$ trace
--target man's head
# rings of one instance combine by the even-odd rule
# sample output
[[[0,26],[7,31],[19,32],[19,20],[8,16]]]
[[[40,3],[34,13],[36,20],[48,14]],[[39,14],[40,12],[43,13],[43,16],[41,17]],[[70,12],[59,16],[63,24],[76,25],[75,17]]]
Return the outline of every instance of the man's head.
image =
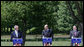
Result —
[[[73,30],[77,30],[77,28],[74,24],[73,29]]]
[[[44,27],[45,31],[46,30],[48,29],[48,25],[46,24]]]
[[[19,29],[18,25],[16,25],[15,24],[14,29],[18,31]]]

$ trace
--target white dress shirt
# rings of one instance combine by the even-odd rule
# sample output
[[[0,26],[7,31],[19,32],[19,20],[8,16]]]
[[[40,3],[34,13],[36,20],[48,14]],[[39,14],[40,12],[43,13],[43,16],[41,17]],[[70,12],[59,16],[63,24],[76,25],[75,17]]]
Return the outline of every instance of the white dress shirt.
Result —
[[[19,31],[15,30],[15,33],[18,38],[18,32]]]

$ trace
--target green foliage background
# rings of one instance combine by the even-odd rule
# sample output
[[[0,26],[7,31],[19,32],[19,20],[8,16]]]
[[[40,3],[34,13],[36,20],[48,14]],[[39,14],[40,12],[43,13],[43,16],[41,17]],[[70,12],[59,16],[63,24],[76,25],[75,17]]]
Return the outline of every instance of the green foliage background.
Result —
[[[31,32],[35,34],[39,34],[40,32],[40,35],[43,29],[43,26],[46,24],[48,24],[51,29],[54,29],[52,30],[56,33],[64,33],[62,32],[66,33],[67,32],[68,34],[71,29],[72,31],[72,26],[75,25],[77,24],[75,23],[79,20],[74,20],[74,19],[71,15],[69,8],[68,9],[66,1],[1,1],[1,27],[3,32],[3,28],[8,26],[8,27],[12,25],[13,25],[12,28],[15,24],[19,25],[21,31],[22,30],[23,32],[24,28],[26,28],[25,31],[26,31],[33,28],[34,26],[35,28],[35,29],[30,31],[29,34]],[[78,10],[76,7],[76,2],[75,1],[73,2],[71,1],[70,3],[72,4],[72,8],[76,17],[77,17],[80,19],[80,23],[82,20],[83,19],[79,17],[78,13],[77,9]],[[83,2],[81,1],[77,1],[79,4],[80,9],[81,7],[81,11],[79,12],[84,13],[82,12],[83,10]]]

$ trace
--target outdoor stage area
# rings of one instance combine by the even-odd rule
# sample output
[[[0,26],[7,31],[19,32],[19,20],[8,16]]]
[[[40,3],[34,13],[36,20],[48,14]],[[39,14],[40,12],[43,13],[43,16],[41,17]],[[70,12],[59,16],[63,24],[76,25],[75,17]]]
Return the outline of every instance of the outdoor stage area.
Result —
[[[69,38],[68,39],[69,35],[64,36],[66,35],[56,35],[56,37],[55,35],[52,43],[52,46],[70,46],[70,42],[71,43],[70,41],[72,40]],[[36,35],[27,35],[26,38],[25,46],[44,46],[42,45],[42,41],[39,34],[37,37],[36,39]],[[10,35],[3,35],[1,38],[1,46],[13,46],[13,44],[10,40]],[[84,45],[82,44],[81,42],[80,46]]]

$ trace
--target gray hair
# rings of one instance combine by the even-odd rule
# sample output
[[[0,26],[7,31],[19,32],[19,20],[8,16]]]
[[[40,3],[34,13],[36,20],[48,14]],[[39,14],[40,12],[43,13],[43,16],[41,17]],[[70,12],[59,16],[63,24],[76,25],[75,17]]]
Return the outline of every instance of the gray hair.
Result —
[[[75,25],[72,27],[77,27]]]
[[[15,29],[18,25],[15,25],[14,28]]]
[[[47,23],[44,27],[48,27]]]

